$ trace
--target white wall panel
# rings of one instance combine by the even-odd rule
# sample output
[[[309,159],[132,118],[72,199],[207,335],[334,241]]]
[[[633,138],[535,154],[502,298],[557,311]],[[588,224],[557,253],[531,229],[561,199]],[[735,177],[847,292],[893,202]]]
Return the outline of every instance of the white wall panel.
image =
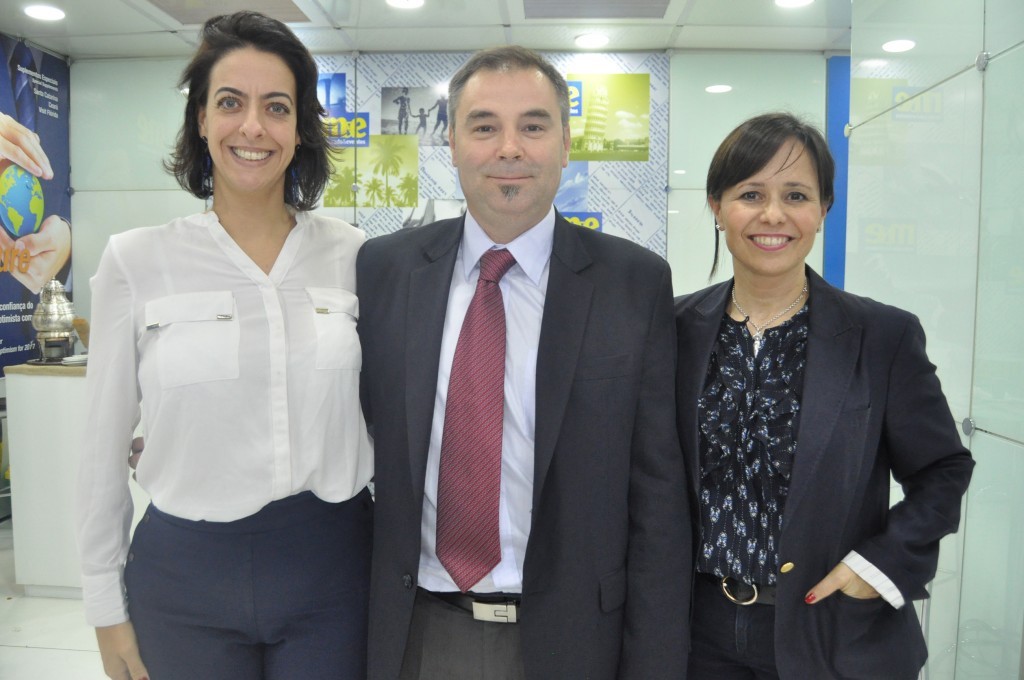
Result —
[[[965,535],[964,550],[964,579],[960,609],[959,646],[957,653],[956,680],[1016,680],[1020,677],[1022,629],[1024,622],[1024,582],[1020,577],[1024,556],[1024,533],[1021,529],[1024,510],[1024,446],[979,432],[972,437],[971,448],[977,464],[968,494],[968,508],[962,529]]]
[[[669,186],[674,189],[698,189],[704,187],[708,167],[715,150],[724,137],[739,123],[756,114],[777,110],[785,110],[805,118],[820,127],[825,125],[826,60],[822,54],[792,54],[765,52],[685,52],[672,55],[670,97],[672,117],[670,123]],[[723,94],[709,94],[703,90],[711,84],[729,84],[734,90]],[[684,175],[676,174],[675,170],[686,170]]]
[[[986,73],[984,153],[978,286],[977,343],[972,415],[980,428],[1024,443],[1024,355],[1020,350],[1024,313],[1024,211],[1020,189],[1024,184],[1024,91],[1024,49],[1023,45],[993,60]]]
[[[81,61],[73,64],[71,70],[70,124],[71,182],[75,191],[102,190],[149,190],[178,188],[175,180],[162,169],[162,162],[170,151],[183,120],[185,99],[176,88],[176,83],[185,64],[184,60],[129,60]]]
[[[1024,3],[1019,0],[985,0],[985,32],[984,49],[992,54],[996,54],[1016,45],[1024,44]]]
[[[908,117],[895,110],[854,129],[850,141],[850,164],[846,289],[908,310],[919,316],[927,334],[929,356],[936,365],[955,417],[962,418],[969,413],[977,262],[978,214],[981,162],[981,73],[971,70],[929,91],[943,103],[934,115]]]
[[[953,2],[935,2],[931,0],[859,0],[853,3],[851,124],[857,125],[959,72],[972,66],[983,45],[983,23],[985,16],[985,0],[957,0]],[[911,51],[893,54],[882,50],[882,44],[895,39],[911,39],[917,44]],[[928,99],[918,99],[916,105],[929,112],[933,105]],[[1016,4],[1020,0],[1005,0]]]

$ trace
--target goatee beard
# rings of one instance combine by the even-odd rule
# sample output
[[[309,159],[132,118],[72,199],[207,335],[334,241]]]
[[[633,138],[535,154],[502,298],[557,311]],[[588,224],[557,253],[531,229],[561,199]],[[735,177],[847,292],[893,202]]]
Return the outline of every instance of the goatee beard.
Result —
[[[510,202],[517,197],[517,196],[521,188],[517,185],[501,185],[500,188],[501,191],[506,200]]]

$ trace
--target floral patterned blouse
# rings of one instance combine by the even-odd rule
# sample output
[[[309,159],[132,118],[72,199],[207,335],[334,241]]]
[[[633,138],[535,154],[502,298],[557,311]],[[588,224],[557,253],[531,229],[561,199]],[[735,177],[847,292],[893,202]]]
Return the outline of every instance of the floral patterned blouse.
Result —
[[[806,304],[793,318],[764,332],[764,343],[755,359],[752,338],[744,322],[723,316],[697,409],[700,438],[700,544],[697,571],[721,576],[730,576],[749,584],[775,585],[778,567],[778,541],[793,463],[806,358],[809,312]]]

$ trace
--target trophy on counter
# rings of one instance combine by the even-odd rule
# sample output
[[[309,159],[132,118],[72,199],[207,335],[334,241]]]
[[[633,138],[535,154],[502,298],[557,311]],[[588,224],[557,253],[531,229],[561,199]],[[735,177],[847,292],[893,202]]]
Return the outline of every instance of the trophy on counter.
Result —
[[[37,341],[40,358],[28,362],[39,364],[61,363],[65,358],[74,354],[75,334],[73,304],[66,298],[64,286],[55,278],[44,284],[40,294],[40,300],[33,313],[32,324],[37,333]]]

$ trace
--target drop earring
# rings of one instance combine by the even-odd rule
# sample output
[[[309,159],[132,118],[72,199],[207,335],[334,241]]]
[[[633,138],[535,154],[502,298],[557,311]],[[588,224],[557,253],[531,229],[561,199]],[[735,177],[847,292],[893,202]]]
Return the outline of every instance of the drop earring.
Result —
[[[212,159],[207,145],[208,141],[205,136],[201,136],[204,146],[204,157],[202,163],[202,172],[201,183],[203,192],[206,194],[206,197],[212,196],[213,192],[212,165]]]

